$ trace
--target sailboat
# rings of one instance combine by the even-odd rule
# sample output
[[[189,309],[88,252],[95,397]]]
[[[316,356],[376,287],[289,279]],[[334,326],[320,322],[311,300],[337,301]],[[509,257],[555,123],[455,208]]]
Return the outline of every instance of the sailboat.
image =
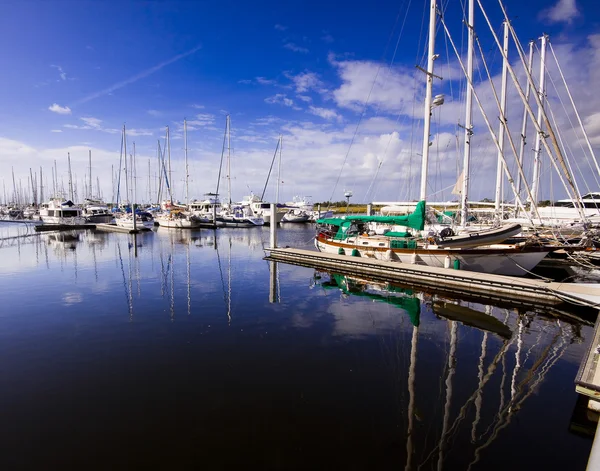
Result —
[[[144,212],[138,212],[135,208],[135,204],[131,204],[128,179],[127,168],[126,129],[124,124],[122,134],[123,149],[124,149],[123,155],[125,162],[125,171],[126,193],[127,205],[131,210],[131,212],[126,212],[115,218],[116,225],[133,231],[140,230],[151,230],[154,226],[154,220],[151,214]],[[132,176],[133,184],[133,200],[135,200],[135,179],[133,176],[135,165],[135,142],[133,148],[134,152],[131,161],[131,168],[130,172]]]
[[[479,242],[468,234],[452,238],[454,233],[441,234],[437,237],[423,234],[425,227],[428,164],[430,143],[431,109],[443,101],[443,97],[431,97],[434,74],[435,46],[437,0],[430,0],[430,10],[428,55],[426,75],[426,91],[424,103],[424,121],[420,200],[414,212],[406,216],[355,216],[343,218],[318,219],[315,245],[318,250],[329,253],[345,254],[413,264],[418,263],[433,267],[456,268],[499,275],[522,276],[529,273],[548,253],[559,248],[525,242],[514,244],[500,244],[518,227],[511,227],[483,237],[478,233]],[[466,133],[464,172],[468,174],[472,120],[471,113],[473,90],[472,82],[473,30],[472,25],[469,29],[469,52]],[[467,189],[462,191],[463,207],[463,221],[467,221],[466,212]],[[473,24],[473,5],[469,4],[469,25]],[[402,231],[393,230],[394,225],[409,228]],[[453,240],[444,245],[445,237]],[[378,225],[370,228],[369,223]]]
[[[187,122],[184,118],[184,134],[185,156],[185,160],[186,182],[185,186],[186,190],[186,203],[185,208],[172,208],[157,216],[155,220],[161,227],[176,228],[186,228],[190,229],[199,227],[201,222],[200,218],[190,213],[189,192],[189,175],[188,158],[187,135]],[[168,144],[168,148],[170,149],[170,144]]]
[[[221,211],[215,217],[215,225],[219,227],[238,227],[245,228],[265,225],[263,217],[255,217],[250,209],[241,205],[232,203],[231,192],[231,144],[230,121],[230,115],[226,116],[226,128],[225,137],[227,144],[227,170],[228,192],[228,203],[221,206]],[[223,159],[223,151],[221,161],[221,167]],[[218,185],[216,193],[218,196]],[[218,171],[220,176],[221,170]]]

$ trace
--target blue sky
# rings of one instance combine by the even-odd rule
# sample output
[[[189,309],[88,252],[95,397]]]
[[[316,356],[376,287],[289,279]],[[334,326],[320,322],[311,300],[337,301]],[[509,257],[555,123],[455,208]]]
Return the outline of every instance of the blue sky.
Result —
[[[421,145],[423,78],[413,67],[422,63],[426,39],[423,19],[427,1],[336,2],[222,2],[176,1],[146,2],[28,0],[3,3],[0,27],[4,47],[0,53],[0,153],[0,172],[10,197],[12,190],[11,166],[25,187],[29,169],[43,167],[48,187],[54,159],[65,182],[69,151],[81,194],[87,165],[87,150],[92,149],[94,179],[99,176],[104,197],[112,200],[111,166],[118,167],[121,125],[127,123],[129,149],[135,140],[138,152],[138,198],[148,199],[148,158],[151,163],[150,191],[155,185],[157,139],[163,139],[165,125],[171,126],[175,195],[183,199],[183,161],[182,120],[187,117],[192,197],[201,198],[203,193],[215,190],[226,113],[231,113],[233,149],[232,170],[233,200],[251,191],[261,194],[279,132],[284,135],[281,198],[289,200],[294,195],[311,195],[315,201],[343,199],[344,189],[352,189],[356,202],[417,198]],[[600,115],[595,114],[600,101],[589,92],[600,85],[593,60],[600,51],[600,14],[593,1],[572,0],[519,2],[512,0],[505,2],[521,43],[548,32],[594,146],[600,144]],[[445,93],[447,104],[434,114],[429,199],[452,199],[448,188],[455,181],[463,155],[456,137],[464,112],[461,107],[464,85],[457,60],[439,29],[436,50],[442,56],[435,67],[444,78],[433,93]],[[476,119],[471,199],[492,197],[496,155],[486,128]],[[461,2],[450,0],[444,3],[446,21],[463,55],[465,44]],[[496,83],[502,62],[480,14],[475,24]],[[584,152],[574,149],[572,159],[581,164],[581,187],[598,190],[596,178],[590,179]],[[547,197],[563,196],[548,163],[541,195]],[[502,18],[497,1],[483,2],[498,32]],[[509,97],[511,124],[519,129],[522,105]],[[579,143],[581,137],[568,127],[564,138]],[[481,85],[482,98],[490,103],[493,95]],[[574,115],[567,113],[557,121],[565,124]],[[266,196],[274,198],[274,178]],[[518,58],[513,48],[510,61],[516,65]],[[497,112],[490,111],[493,123],[497,123]]]

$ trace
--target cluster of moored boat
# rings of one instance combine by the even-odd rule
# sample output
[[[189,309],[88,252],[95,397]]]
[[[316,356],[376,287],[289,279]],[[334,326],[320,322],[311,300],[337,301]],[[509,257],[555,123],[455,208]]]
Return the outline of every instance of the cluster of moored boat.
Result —
[[[165,201],[158,207],[137,207],[135,213],[135,225],[137,229],[151,228],[155,225],[174,228],[219,227],[250,227],[268,225],[272,223],[291,223],[312,222],[321,217],[333,216],[331,211],[314,210],[313,205],[307,198],[295,197],[292,202],[276,205],[275,215],[271,215],[271,205],[254,195],[247,196],[239,203],[221,203],[216,194],[207,194],[203,201],[193,200],[188,204]],[[87,198],[82,205],[59,195],[40,205],[21,208],[14,206],[0,207],[0,216],[12,220],[38,220],[45,224],[68,225],[103,224],[115,224],[122,227],[134,229],[134,219],[129,206],[125,206],[112,208],[100,199]]]

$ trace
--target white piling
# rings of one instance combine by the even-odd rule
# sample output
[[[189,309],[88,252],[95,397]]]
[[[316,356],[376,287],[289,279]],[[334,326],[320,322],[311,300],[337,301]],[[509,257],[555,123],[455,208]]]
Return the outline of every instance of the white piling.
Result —
[[[276,216],[276,204],[272,203],[270,205],[271,222],[270,227],[270,248],[276,248],[277,246],[277,242],[276,231],[277,227]]]

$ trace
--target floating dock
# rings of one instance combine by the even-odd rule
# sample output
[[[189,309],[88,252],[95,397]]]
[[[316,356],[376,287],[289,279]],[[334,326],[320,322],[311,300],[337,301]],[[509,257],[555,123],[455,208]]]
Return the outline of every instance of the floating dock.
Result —
[[[137,229],[137,230],[121,227],[114,224],[96,224],[95,229],[100,231],[107,232],[118,232],[122,233],[135,234],[149,231],[152,229],[145,228]]]
[[[64,231],[73,230],[90,229],[94,229],[96,226],[93,224],[76,225],[62,224],[39,224],[34,227],[35,231],[39,232],[54,231]]]
[[[330,254],[293,248],[272,248],[266,249],[269,253],[267,260],[310,267],[317,269],[361,276],[367,276],[384,281],[409,284],[416,287],[476,296],[503,301],[522,301],[550,306],[562,304],[566,302],[593,307],[600,307],[600,284],[546,282],[539,280],[425,266],[421,265],[377,260],[345,255]]]

